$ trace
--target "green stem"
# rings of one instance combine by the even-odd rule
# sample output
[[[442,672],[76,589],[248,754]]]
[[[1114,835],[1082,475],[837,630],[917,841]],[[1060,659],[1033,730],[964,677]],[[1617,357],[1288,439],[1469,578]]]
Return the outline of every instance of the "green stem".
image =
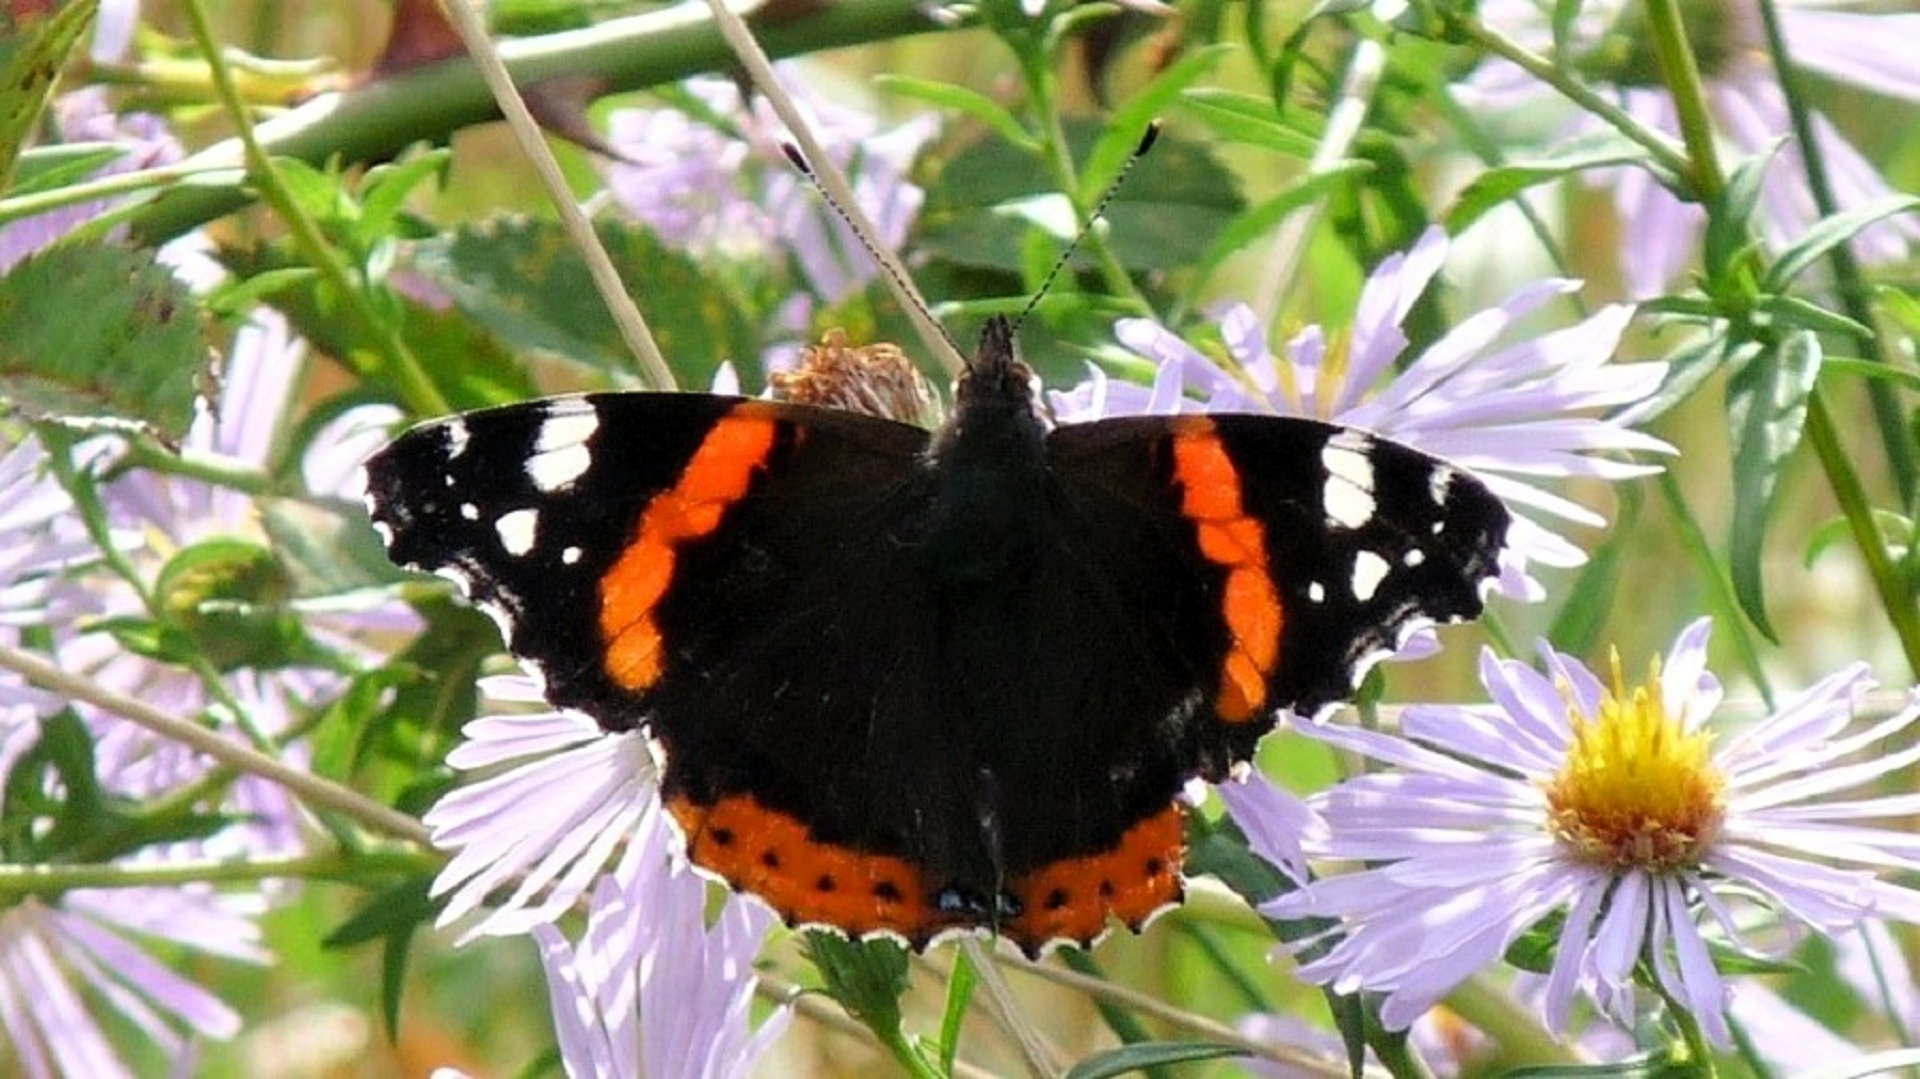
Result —
[[[257,128],[257,140],[268,155],[321,164],[333,159],[352,164],[390,159],[418,141],[444,145],[457,130],[500,118],[498,106],[474,65],[463,57],[368,81],[345,92],[321,94]],[[599,80],[609,93],[641,89],[732,67],[733,56],[702,6],[678,5],[644,15],[608,20],[588,28],[499,42],[499,53],[518,84],[525,85],[564,75]],[[775,58],[948,28],[931,20],[918,0],[844,0],[759,31],[762,44]],[[133,219],[138,240],[156,245],[246,205],[252,196],[237,177],[231,184],[189,184],[168,191]],[[197,152],[184,167],[241,166],[245,148],[235,139]]]
[[[1500,1044],[1502,1061],[1531,1065],[1592,1063],[1575,1046],[1562,1043],[1543,1027],[1532,1010],[1517,1002],[1510,993],[1494,986],[1485,975],[1474,975],[1446,997],[1444,1006]]]
[[[336,811],[370,829],[425,846],[431,842],[428,832],[417,819],[371,799],[347,787],[293,767],[195,723],[160,711],[143,701],[116,693],[25,651],[0,644],[0,669],[12,670],[30,682],[70,699],[83,701],[128,720],[161,737],[179,742],[219,763],[278,784],[313,807]]]
[[[1700,202],[1710,202],[1724,187],[1724,175],[1718,162],[1712,123],[1707,108],[1704,84],[1685,30],[1677,0],[1645,0],[1650,36],[1673,100],[1689,160],[1686,174]]]
[[[1643,125],[1631,115],[1577,79],[1555,62],[1524,47],[1472,16],[1461,15],[1450,11],[1445,14],[1450,30],[1463,36],[1490,52],[1514,64],[1614,128],[1627,138],[1648,150],[1655,164],[1683,181],[1692,174],[1685,151],[1666,135]]]
[[[0,905],[26,895],[49,895],[80,888],[124,888],[174,886],[193,883],[240,884],[276,879],[362,880],[374,875],[414,875],[434,872],[441,864],[437,858],[418,853],[378,850],[354,853],[333,852],[280,858],[252,858],[246,861],[171,859],[164,863],[47,865],[0,865]]]
[[[1053,73],[1044,50],[1017,50],[1027,77],[1030,106],[1039,118],[1043,157],[1061,194],[1069,201],[1076,224],[1085,229],[1080,239],[1081,247],[1093,255],[1108,289],[1143,316],[1152,317],[1153,307],[1139,290],[1097,224],[1090,220],[1091,207],[1081,203],[1079,178],[1072,157],[1060,111],[1055,102]]]
[[[1748,623],[1743,614],[1729,577],[1715,559],[1713,548],[1692,511],[1671,469],[1663,469],[1655,479],[1683,549],[1696,565],[1699,578],[1708,584],[1711,605],[1718,625],[1726,631],[1721,639],[1731,642],[1748,677],[1753,683],[1770,710],[1774,707],[1774,697]]]
[[[248,111],[214,34],[202,0],[185,0],[183,7],[193,28],[195,41],[209,65],[217,93],[233,121],[244,152],[249,175],[286,226],[304,256],[336,290],[345,307],[383,357],[407,406],[415,413],[441,416],[452,409],[401,339],[395,326],[375,309],[365,289],[280,177],[266,148],[257,138]]]
[[[1798,70],[1792,61],[1774,0],[1757,0],[1766,39],[1815,206],[1822,217],[1832,216],[1839,209],[1801,85]],[[1872,379],[1867,386],[1885,454],[1897,488],[1910,510],[1914,498],[1920,495],[1920,465],[1916,463],[1901,401],[1895,387]],[[1867,299],[1870,292],[1849,244],[1835,245],[1828,254],[1840,302],[1847,315],[1860,326],[1873,326],[1873,313]],[[1857,336],[1863,355],[1883,364],[1891,364],[1893,359],[1878,336],[1870,333]]]
[[[1898,637],[1910,669],[1920,676],[1920,609],[1898,568],[1887,552],[1866,491],[1841,444],[1823,394],[1817,387],[1809,397],[1805,436],[1820,461],[1882,603]]]
[[[1659,985],[1657,978],[1647,978],[1665,1002],[1669,1016],[1678,1027],[1690,1058],[1688,1062],[1692,1067],[1680,1073],[1692,1079],[1714,1079],[1718,1074],[1714,1056],[1696,1016]]]

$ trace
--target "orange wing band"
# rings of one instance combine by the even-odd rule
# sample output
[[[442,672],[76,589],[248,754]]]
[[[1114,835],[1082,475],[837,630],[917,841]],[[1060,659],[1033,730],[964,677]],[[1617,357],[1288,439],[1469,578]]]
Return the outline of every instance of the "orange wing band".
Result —
[[[1265,711],[1268,681],[1277,664],[1284,613],[1278,591],[1268,571],[1268,554],[1264,524],[1244,511],[1239,474],[1211,424],[1203,424],[1174,436],[1174,474],[1182,488],[1182,513],[1194,523],[1203,556],[1228,571],[1220,603],[1230,639],[1214,704],[1219,717],[1235,723],[1250,720]]]
[[[735,888],[754,892],[791,924],[831,925],[856,937],[891,932],[917,945],[924,944],[940,927],[928,900],[929,890],[919,870],[900,858],[866,853],[812,839],[805,824],[788,815],[764,807],[750,795],[726,795],[711,806],[701,806],[682,796],[670,799],[666,806],[685,833],[689,857],[698,865],[722,877]]]
[[[728,507],[745,496],[755,471],[765,466],[778,434],[774,418],[749,413],[744,406],[717,422],[690,459],[676,484],[649,500],[630,543],[602,579],[599,625],[605,647],[605,671],[614,684],[636,693],[653,687],[664,674],[663,638],[654,614],[672,579],[678,545],[710,534],[719,524]]]
[[[1049,941],[1066,939],[1085,944],[1104,932],[1110,915],[1138,932],[1152,915],[1180,901],[1183,891],[1181,873],[1185,848],[1184,810],[1176,802],[1163,812],[1131,827],[1113,850],[1049,864],[1015,881],[1012,890],[1022,912],[1000,930],[1032,955]]]

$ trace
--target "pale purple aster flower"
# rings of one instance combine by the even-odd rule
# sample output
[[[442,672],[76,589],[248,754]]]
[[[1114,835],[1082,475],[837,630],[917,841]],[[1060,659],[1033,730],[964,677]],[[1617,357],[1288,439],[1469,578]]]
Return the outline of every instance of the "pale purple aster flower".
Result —
[[[45,472],[45,451],[36,438],[28,435],[0,457],[0,644],[19,645],[19,630],[30,627],[62,627],[95,608],[93,597],[67,576],[70,567],[95,557],[97,552],[65,490]],[[35,719],[61,707],[60,699],[27,683],[12,671],[0,672],[0,771],[10,764],[17,752],[8,748],[20,735],[30,742],[36,729]]]
[[[1786,104],[1770,61],[1756,0],[1712,0],[1681,6],[1706,85],[1707,102],[1720,132],[1741,157],[1763,154],[1794,134]],[[1795,65],[1830,79],[1908,102],[1920,101],[1920,65],[1913,60],[1920,43],[1920,15],[1831,0],[1784,0],[1777,8]],[[1625,0],[1592,0],[1582,6],[1561,59],[1593,80],[1612,84],[1622,107],[1643,124],[1674,135],[1679,131],[1672,98],[1659,79],[1639,7]],[[1657,296],[1694,260],[1705,215],[1697,205],[1680,201],[1642,169],[1617,169],[1592,172],[1587,181],[1611,190],[1624,230],[1623,269],[1633,296]],[[1818,215],[1806,178],[1801,148],[1789,143],[1769,166],[1762,190],[1762,224],[1776,248],[1802,237]],[[1824,116],[1814,114],[1813,126],[1839,208],[1863,206],[1893,194],[1885,179]],[[1469,105],[1536,110],[1553,92],[1505,61],[1486,62],[1463,87]],[[1482,19],[1529,47],[1550,54],[1553,44],[1553,5],[1532,0],[1489,0],[1479,8]],[[1899,262],[1920,238],[1920,220],[1910,215],[1872,225],[1855,237],[1855,253],[1869,263]],[[1565,134],[1578,135],[1599,129],[1601,122],[1583,113]]]
[[[1327,953],[1301,966],[1302,978],[1340,990],[1383,992],[1382,1020],[1402,1028],[1467,977],[1497,960],[1522,933],[1555,914],[1565,915],[1542,1003],[1548,1026],[1565,1031],[1576,989],[1584,990],[1608,1016],[1632,1026],[1636,964],[1648,962],[1662,990],[1693,1014],[1714,1044],[1728,1045],[1727,986],[1708,955],[1708,935],[1745,948],[1735,907],[1749,904],[1791,926],[1836,935],[1871,917],[1920,923],[1920,892],[1877,877],[1876,873],[1920,870],[1920,835],[1861,823],[1920,811],[1920,794],[1823,800],[1914,766],[1920,745],[1876,758],[1862,756],[1920,719],[1920,699],[1862,731],[1848,732],[1856,702],[1874,684],[1864,663],[1849,667],[1785,702],[1775,714],[1744,728],[1708,726],[1722,691],[1706,666],[1707,620],[1687,626],[1645,685],[1628,687],[1616,658],[1609,687],[1575,659],[1542,647],[1546,673],[1485,653],[1480,669],[1492,706],[1414,706],[1402,716],[1403,736],[1332,726],[1303,732],[1394,766],[1344,782],[1314,800],[1333,836],[1315,855],[1373,866],[1324,879],[1266,905],[1272,917],[1338,919]]]
[[[736,118],[742,137],[733,136],[672,108],[617,110],[608,117],[608,143],[628,160],[611,160],[603,166],[610,195],[623,211],[652,227],[663,239],[693,253],[741,259],[781,259],[791,252],[816,298],[827,305],[841,301],[873,279],[878,268],[837,215],[787,161],[780,147],[794,140],[763,100],[743,111],[738,88],[731,81],[711,78],[690,80],[686,88],[717,115]],[[868,114],[832,103],[823,95],[806,92],[790,66],[782,65],[783,83],[810,120],[812,130],[837,165],[848,172],[857,199],[879,229],[878,243],[897,248],[904,240],[925,195],[905,174],[924,144],[933,136],[937,120],[929,114],[887,129]]]
[[[454,854],[433,883],[432,895],[450,897],[438,920],[441,926],[464,920],[485,906],[496,889],[512,888],[505,900],[484,912],[459,938],[461,944],[481,935],[517,934],[552,921],[582,898],[624,843],[639,847],[642,837],[652,837],[642,858],[665,868],[672,851],[656,818],[662,816],[655,761],[645,736],[638,731],[607,733],[591,718],[575,711],[514,711],[480,717],[462,728],[467,740],[449,753],[448,762],[455,769],[493,773],[448,793],[423,817],[436,845]],[[483,679],[480,688],[492,700],[512,704],[545,704],[539,683],[516,674]]]
[[[570,944],[552,924],[532,926],[546,974],[562,1059],[570,1079],[643,1079],[668,1076],[741,1077],[785,1028],[791,1013],[781,1008],[755,1031],[749,1018],[756,981],[752,965],[775,919],[768,910],[739,896],[728,896],[711,927],[706,920],[708,887],[695,871],[659,860],[656,852],[670,841],[664,815],[654,814],[616,868],[597,883],[582,938]]]
[[[1284,357],[1274,357],[1265,344],[1265,328],[1243,304],[1227,309],[1220,323],[1221,338],[1237,369],[1230,371],[1152,320],[1126,319],[1117,324],[1116,335],[1129,350],[1159,365],[1153,387],[1115,382],[1095,371],[1090,381],[1052,399],[1062,423],[1128,413],[1248,412],[1303,416],[1366,429],[1469,469],[1516,513],[1503,557],[1500,592],[1516,598],[1538,598],[1541,588],[1525,575],[1530,563],[1566,568],[1584,563],[1587,554],[1541,520],[1603,526],[1601,515],[1542,486],[1543,479],[1626,479],[1659,469],[1620,459],[1620,454],[1674,452],[1666,443],[1628,427],[1617,414],[1654,394],[1666,374],[1666,363],[1610,363],[1634,309],[1614,304],[1569,327],[1506,343],[1512,328],[1549,301],[1579,289],[1579,282],[1554,278],[1525,287],[1499,304],[1460,322],[1396,373],[1409,341],[1399,324],[1441,269],[1450,246],[1444,232],[1434,227],[1408,251],[1383,260],[1363,286],[1351,328],[1342,336],[1311,325],[1287,342]]]
[[[248,909],[209,889],[190,887],[78,889],[63,894],[55,904],[29,897],[0,912],[0,1029],[23,1074],[31,1079],[130,1079],[135,1074],[120,1057],[91,1009],[88,997],[108,1007],[120,1020],[154,1043],[172,1063],[173,1074],[191,1074],[199,1039],[228,1040],[241,1028],[238,1015],[218,998],[154,958],[139,942],[142,937],[210,956],[263,964],[269,959]]]
[[[93,174],[97,177],[155,167],[180,160],[185,154],[160,117],[136,112],[123,116],[111,112],[104,88],[90,87],[57,98],[52,107],[52,121],[62,143],[96,142],[113,144],[125,151]],[[45,248],[84,222],[100,215],[113,204],[105,199],[58,208],[0,225],[0,273],[31,254]]]

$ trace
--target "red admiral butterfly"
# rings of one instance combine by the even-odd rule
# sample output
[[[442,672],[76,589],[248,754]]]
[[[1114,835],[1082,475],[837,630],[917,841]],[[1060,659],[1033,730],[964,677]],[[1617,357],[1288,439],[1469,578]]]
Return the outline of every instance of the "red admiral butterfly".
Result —
[[[395,562],[444,574],[501,619],[509,647],[543,675],[553,704],[586,712],[611,732],[645,727],[665,753],[662,792],[695,864],[766,901],[789,921],[922,944],[949,930],[993,929],[1033,955],[1053,941],[1092,942],[1114,917],[1135,928],[1182,897],[1185,783],[1226,780],[1285,708],[1309,715],[1349,696],[1361,669],[1419,623],[1475,617],[1509,525],[1506,509],[1477,480],[1447,463],[1354,429],[1263,415],[1138,416],[1048,428],[1005,320],[993,319],[959,385],[954,415],[937,431],[835,409],[694,393],[609,393],[555,398],[435,420],[406,433],[368,462],[371,513]]]

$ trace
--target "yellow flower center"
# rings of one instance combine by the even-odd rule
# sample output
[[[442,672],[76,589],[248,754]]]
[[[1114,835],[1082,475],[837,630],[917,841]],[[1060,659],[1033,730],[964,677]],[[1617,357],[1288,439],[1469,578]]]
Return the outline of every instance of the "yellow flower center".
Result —
[[[1668,716],[1659,689],[1660,663],[1654,659],[1646,684],[1627,690],[1617,652],[1612,657],[1613,690],[1603,696],[1596,716],[1583,715],[1566,691],[1574,738],[1562,768],[1545,786],[1551,831],[1580,859],[1613,869],[1636,868],[1663,871],[1692,866],[1718,835],[1724,818],[1724,777],[1711,760],[1711,733],[1703,729],[1688,734],[1680,717]]]

